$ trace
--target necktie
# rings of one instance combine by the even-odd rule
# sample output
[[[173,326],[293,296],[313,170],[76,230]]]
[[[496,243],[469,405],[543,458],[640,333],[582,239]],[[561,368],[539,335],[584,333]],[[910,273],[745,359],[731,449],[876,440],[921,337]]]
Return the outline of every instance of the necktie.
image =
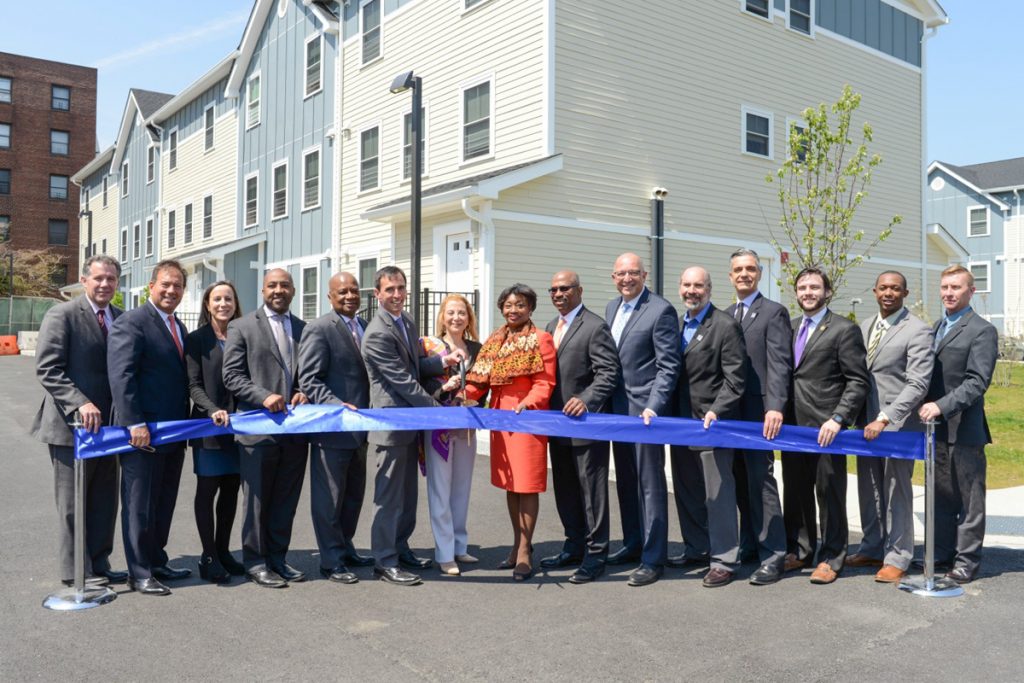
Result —
[[[805,317],[799,330],[798,335],[794,343],[794,357],[795,365],[799,365],[803,353],[807,342],[809,327],[810,329],[811,318]]]
[[[613,322],[611,331],[614,341],[618,344],[629,314],[632,308],[632,303],[623,303]]]
[[[108,334],[108,330],[107,326],[105,322],[105,311],[102,309],[98,309],[96,313],[99,326],[104,338],[106,339]]]
[[[937,349],[942,340],[948,331],[949,327],[948,319],[944,319],[942,323],[939,326],[937,333],[936,332],[933,348]]]
[[[558,349],[563,338],[566,326],[565,319],[562,317],[560,317],[555,332],[553,339],[555,348]]]
[[[353,339],[358,349],[360,345],[360,336],[359,327],[354,318],[347,321],[347,325],[353,336]]]
[[[735,312],[735,319],[738,321],[742,321],[744,317],[745,311],[745,306],[743,302],[739,302],[736,307]]]
[[[171,314],[167,319],[170,329],[171,335],[180,357],[183,357],[183,349],[178,332],[176,318]]]
[[[885,331],[884,321],[879,317],[874,328],[873,333],[868,345],[867,354],[868,360],[870,363],[876,353],[880,342],[886,330]]]
[[[275,314],[273,317],[277,324],[276,326],[272,326],[277,346],[285,365],[286,371],[286,393],[290,393],[293,379],[293,366],[291,354],[291,347],[287,335],[287,331],[284,324],[286,317],[280,314]]]

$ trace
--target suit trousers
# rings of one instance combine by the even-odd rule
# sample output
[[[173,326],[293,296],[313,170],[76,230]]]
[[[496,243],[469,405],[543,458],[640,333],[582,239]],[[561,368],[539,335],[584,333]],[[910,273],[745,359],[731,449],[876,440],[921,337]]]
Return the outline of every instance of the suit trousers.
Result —
[[[777,481],[774,475],[775,457],[773,451],[745,450],[736,450],[733,469],[737,490],[737,505],[740,511],[740,541],[741,553],[756,553],[759,562],[782,565],[786,551],[786,535]]]
[[[415,528],[418,487],[418,439],[410,443],[399,445],[370,445],[376,461],[373,516],[371,531],[371,548],[377,567],[385,568],[397,566],[399,555],[410,550],[408,542]]]
[[[320,555],[321,568],[330,569],[344,564],[346,556],[356,554],[352,539],[355,534],[364,499],[366,480],[366,445],[356,449],[331,448],[314,445],[311,450],[310,463],[310,502],[313,527]]]
[[[637,501],[637,511],[642,543],[635,548],[640,552],[642,564],[657,567],[663,566],[667,558],[667,534],[668,526],[667,503],[667,486],[665,474],[665,455],[664,446],[660,444],[616,444],[616,449],[623,445],[632,452],[633,458],[636,486],[632,495]],[[619,459],[617,450],[616,459],[617,488],[621,491],[619,477]],[[620,499],[625,534],[627,510]],[[627,535],[624,539],[624,547],[629,548],[630,539]]]
[[[118,468],[117,457],[83,459],[84,473],[85,517],[85,551],[84,566],[86,577],[110,570],[109,557],[113,549],[118,507]],[[74,579],[74,447],[49,445],[49,450],[54,473],[54,492],[59,521],[58,530],[58,568],[62,581]]]
[[[282,440],[278,443],[252,446],[241,445],[240,473],[242,482],[243,498],[242,547],[244,566],[250,571],[277,566],[284,563],[290,544],[293,523],[304,479],[308,449],[308,444]]]
[[[841,571],[845,562],[848,540],[848,523],[846,511],[846,498],[847,480],[845,455],[802,453],[782,453],[784,494],[783,507],[786,532],[787,552],[794,553],[799,560],[811,563],[818,549],[817,562],[826,562],[837,572]],[[817,550],[818,538],[815,508],[816,502],[820,518],[822,544]]]
[[[639,555],[643,544],[643,522],[640,510],[639,487],[636,460],[636,444],[613,442],[612,447],[615,469],[617,495],[620,513],[620,519],[623,532],[623,548],[631,555]]]
[[[168,556],[165,550],[175,507],[184,457],[183,443],[182,448],[173,451],[153,453],[135,450],[120,454],[122,511],[121,518],[123,540],[129,575],[134,581],[152,577],[152,569],[168,564]]]
[[[973,575],[977,571],[981,561],[985,527],[986,472],[987,464],[983,446],[969,446],[937,441],[935,457],[935,561],[940,562],[955,561],[956,566],[964,567]]]
[[[571,556],[584,558],[583,564],[588,566],[603,565],[608,554],[609,538],[608,480],[609,464],[609,443],[602,441],[594,441],[579,445],[573,445],[570,439],[550,439],[549,443],[553,485],[556,507],[565,532],[565,539],[562,550]]]
[[[734,450],[720,448],[697,451],[675,445],[670,451],[675,498],[685,545],[684,555],[693,558],[708,558],[712,568],[735,571],[739,563],[739,534],[736,507],[735,481],[733,475]]]
[[[857,483],[861,525],[863,534],[858,553],[876,559],[905,571],[909,569],[914,552],[913,495],[911,480],[914,466],[914,460],[858,456],[857,461]]]
[[[427,488],[429,513],[435,544],[435,561],[439,563],[452,562],[456,555],[466,554],[468,549],[467,520],[471,487],[477,448],[476,432],[471,430],[453,430],[448,441],[448,457],[445,461],[431,443],[431,432],[424,432]]]

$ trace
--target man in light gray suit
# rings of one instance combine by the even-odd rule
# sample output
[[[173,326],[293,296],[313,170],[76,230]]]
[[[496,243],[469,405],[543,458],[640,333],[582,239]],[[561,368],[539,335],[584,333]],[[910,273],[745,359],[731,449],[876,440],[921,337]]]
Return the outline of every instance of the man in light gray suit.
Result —
[[[84,427],[93,433],[110,423],[112,398],[107,370],[106,345],[109,327],[122,311],[110,303],[117,290],[121,265],[110,256],[96,255],[85,260],[80,279],[86,294],[49,309],[39,330],[36,355],[36,375],[47,393],[34,419],[30,434],[48,445],[54,472],[54,492],[59,519],[58,548],[58,567],[63,584],[71,585],[74,577],[74,444],[72,426],[77,414]],[[112,551],[118,506],[118,459],[112,456],[85,460],[85,574],[90,584],[102,585],[111,581],[124,582],[128,573],[111,570],[108,558]]]
[[[433,407],[441,405],[429,395],[420,384],[420,379],[441,374],[445,368],[458,364],[464,356],[459,349],[443,357],[428,357],[419,342],[419,332],[413,320],[403,309],[407,295],[407,282],[404,272],[395,266],[385,266],[375,273],[374,291],[380,309],[367,326],[361,347],[370,383],[370,404],[372,408]],[[416,557],[407,544],[415,528],[418,491],[417,480],[419,431],[373,431],[368,434],[368,443],[376,458],[376,467],[371,544],[375,562],[374,572],[381,580],[397,585],[415,585],[421,582],[419,575],[401,569],[423,569],[431,566],[431,560]]]
[[[924,431],[916,411],[923,401],[930,382],[934,359],[931,328],[903,306],[909,292],[905,277],[897,271],[885,271],[877,277],[873,290],[878,303],[879,313],[860,324],[866,348],[870,382],[867,396],[865,438],[872,441],[883,431]],[[912,475],[914,460],[858,456],[857,463],[859,507],[863,536],[858,552],[847,557],[846,565],[881,567],[874,579],[882,583],[897,583],[908,570],[913,557],[914,543]]]

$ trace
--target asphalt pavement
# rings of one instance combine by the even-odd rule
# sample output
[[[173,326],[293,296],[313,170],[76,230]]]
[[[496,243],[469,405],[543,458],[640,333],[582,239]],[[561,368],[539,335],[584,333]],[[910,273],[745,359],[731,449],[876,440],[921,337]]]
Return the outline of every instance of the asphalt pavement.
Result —
[[[0,680],[353,680],[588,680],[907,680],[1014,681],[1024,679],[1024,655],[1020,646],[1024,551],[1002,547],[987,547],[980,578],[966,587],[966,596],[949,599],[920,598],[872,581],[872,570],[846,570],[832,586],[811,585],[807,573],[791,574],[774,586],[754,587],[745,580],[756,567],[744,565],[736,582],[721,589],[702,588],[699,573],[669,570],[659,583],[638,589],[626,585],[630,567],[614,569],[592,585],[569,585],[570,570],[545,572],[525,584],[513,584],[509,572],[492,568],[507,554],[511,536],[503,493],[489,485],[489,462],[483,454],[477,459],[470,515],[471,552],[483,560],[456,579],[426,570],[421,587],[397,587],[373,580],[370,569],[359,569],[360,584],[340,585],[319,579],[316,546],[309,517],[308,484],[299,508],[289,561],[315,578],[277,591],[238,581],[226,586],[209,585],[195,576],[199,549],[192,511],[194,477],[186,464],[168,550],[175,566],[191,567],[194,576],[171,584],[173,595],[161,598],[138,596],[117,585],[118,598],[110,604],[82,612],[58,613],[41,608],[42,599],[57,589],[51,468],[45,447],[26,434],[42,395],[29,357],[2,357],[0,365],[0,581]],[[561,532],[550,489],[541,498],[535,561],[560,549]],[[421,483],[418,525],[411,544],[420,554],[430,556],[432,547],[425,492]],[[369,489],[355,545],[368,551],[371,493]],[[622,535],[612,486],[612,549]],[[679,552],[681,543],[674,511],[670,509],[672,552]],[[112,564],[122,570],[125,565],[119,537]]]

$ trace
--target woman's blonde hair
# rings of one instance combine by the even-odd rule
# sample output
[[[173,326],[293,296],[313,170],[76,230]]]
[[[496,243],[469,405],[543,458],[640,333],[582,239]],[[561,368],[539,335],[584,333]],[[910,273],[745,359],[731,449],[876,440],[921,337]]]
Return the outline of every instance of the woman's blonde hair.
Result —
[[[461,294],[457,293],[450,293],[441,301],[438,311],[435,328],[436,337],[443,338],[445,332],[445,328],[443,322],[444,312],[449,302],[454,301],[460,302],[465,306],[468,316],[468,324],[463,336],[474,341],[479,341],[477,325],[477,319],[473,308],[467,298]]]

